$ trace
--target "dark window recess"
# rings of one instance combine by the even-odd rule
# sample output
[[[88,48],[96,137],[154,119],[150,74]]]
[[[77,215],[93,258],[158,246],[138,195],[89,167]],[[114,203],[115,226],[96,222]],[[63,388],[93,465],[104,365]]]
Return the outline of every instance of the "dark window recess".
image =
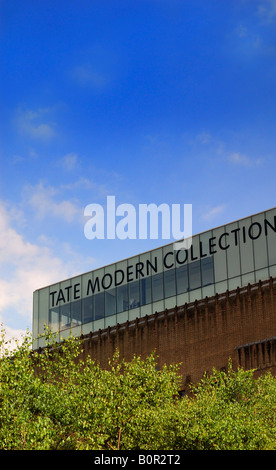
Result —
[[[84,324],[93,321],[93,297],[92,296],[82,299],[82,321]]]
[[[105,307],[104,302],[104,292],[103,292],[95,295],[94,296],[94,320],[98,320],[99,319],[104,318]]]
[[[153,276],[152,277],[152,302],[160,300],[164,298],[164,294],[163,277],[163,273],[160,273]]]

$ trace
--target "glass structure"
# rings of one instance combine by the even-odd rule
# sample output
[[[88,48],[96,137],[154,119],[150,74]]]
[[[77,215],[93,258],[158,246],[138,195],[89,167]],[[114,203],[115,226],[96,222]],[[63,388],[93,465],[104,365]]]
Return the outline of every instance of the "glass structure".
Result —
[[[38,336],[44,333],[44,324],[64,338],[71,333],[77,336],[102,329],[172,307],[197,300],[240,287],[276,276],[276,207],[269,210],[193,236],[189,249],[179,249],[177,244],[171,243],[150,251],[35,291],[33,298],[33,337],[37,338],[34,344],[35,348],[44,346],[44,339]]]

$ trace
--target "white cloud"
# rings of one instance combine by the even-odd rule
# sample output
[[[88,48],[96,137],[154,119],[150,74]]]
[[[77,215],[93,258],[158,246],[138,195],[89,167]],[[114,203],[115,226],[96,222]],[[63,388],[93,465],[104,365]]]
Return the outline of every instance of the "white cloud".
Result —
[[[63,168],[67,171],[71,171],[75,169],[77,163],[78,157],[78,155],[74,153],[69,153],[63,157],[59,162]]]
[[[47,141],[51,139],[55,136],[56,132],[55,128],[55,124],[51,122],[47,122],[47,115],[52,111],[48,108],[41,108],[37,110],[23,110],[19,108],[16,113],[16,117],[15,120],[18,130],[21,134],[26,135],[34,139],[40,140]]]
[[[94,179],[89,179],[85,177],[80,177],[80,178],[71,183],[61,184],[60,187],[61,190],[70,191],[85,190],[89,190],[89,197],[94,199],[93,203],[94,202],[101,200],[110,194],[114,193],[114,189],[110,185],[105,182],[103,183],[99,182]],[[112,174],[112,184],[117,179],[121,179],[115,174],[114,177]]]
[[[205,220],[210,221],[217,217],[220,214],[226,209],[226,205],[225,207],[224,203],[213,208],[208,210],[208,211],[204,213],[203,218]]]
[[[220,158],[223,163],[227,162],[239,166],[250,167],[254,167],[262,164],[264,160],[262,157],[257,157],[249,156],[240,152],[228,150],[227,148],[229,145],[221,140],[204,131],[200,134],[197,135],[196,140],[202,145],[210,144],[213,150]],[[208,156],[209,159],[209,153]]]
[[[210,144],[208,143],[212,142],[212,138],[211,134],[205,131],[201,132],[197,137],[197,138],[201,144]]]
[[[68,271],[61,260],[53,255],[47,247],[34,244],[27,241],[11,226],[11,218],[4,204],[0,202],[0,309],[0,315],[2,319],[7,320],[5,312],[13,309],[14,314],[25,318],[26,322],[30,322],[32,311],[32,294],[34,290],[53,281],[68,276]]]
[[[108,76],[102,72],[98,71],[92,66],[89,63],[84,65],[80,65],[75,67],[72,73],[72,77],[74,78],[76,82],[83,86],[88,86],[94,89],[101,90],[107,86],[109,82]]]
[[[247,36],[248,34],[248,28],[243,25],[239,24],[235,30],[235,34],[236,33],[238,37],[243,38]]]
[[[270,23],[275,21],[276,19],[276,0],[263,0],[259,3],[257,12],[260,18],[264,21]]]
[[[24,194],[26,201],[32,208],[34,210],[37,217],[42,219],[48,216],[52,216],[66,221],[67,222],[72,222],[76,220],[81,220],[83,213],[83,209],[79,208],[76,202],[72,202],[68,200],[64,200],[58,201],[55,199],[59,194],[59,190],[51,186],[45,187],[42,182],[34,186],[26,186],[24,190]]]
[[[250,158],[246,155],[244,155],[238,152],[233,152],[235,153],[230,154],[229,158],[229,162],[237,165],[248,166],[246,167],[259,165],[262,163],[262,159],[261,158],[253,159],[255,158]]]
[[[250,165],[250,160],[246,155],[242,155],[236,151],[229,156],[229,160],[232,164],[233,163],[240,165],[246,165],[246,166]]]
[[[78,274],[83,271],[83,266],[89,264],[91,267],[94,260],[91,258],[83,260],[82,256],[74,252],[68,244],[64,246],[65,262],[62,258],[55,255],[52,249],[45,244],[39,245],[28,241],[17,231],[13,228],[12,224],[13,218],[10,214],[10,210],[0,200],[0,313],[0,323],[3,323],[9,337],[18,337],[25,332],[27,327],[31,329],[33,292],[37,289]],[[41,237],[41,241],[46,243],[48,240]],[[26,325],[26,329],[21,325]]]

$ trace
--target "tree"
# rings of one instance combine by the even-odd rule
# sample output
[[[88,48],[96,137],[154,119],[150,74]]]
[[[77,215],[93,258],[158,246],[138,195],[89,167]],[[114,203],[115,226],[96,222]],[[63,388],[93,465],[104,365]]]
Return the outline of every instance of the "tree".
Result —
[[[30,338],[26,338],[21,346],[10,353],[6,351],[1,360],[0,373],[0,448],[4,449],[120,449],[133,444],[137,445],[137,437],[140,420],[139,416],[145,411],[172,401],[179,387],[179,377],[176,372],[177,367],[172,365],[156,371],[156,361],[153,354],[144,360],[136,356],[128,363],[119,359],[119,352],[115,353],[108,370],[101,369],[99,365],[89,357],[85,361],[81,360],[81,342],[73,337],[60,344],[56,344],[54,336],[47,332],[47,347],[41,352],[31,352]]]
[[[200,383],[192,386],[192,395],[181,400],[171,412],[171,416],[168,409],[163,428],[166,435],[171,437],[167,449],[204,450],[260,450],[276,448],[276,384],[275,377],[268,373],[254,380],[254,370],[246,371],[241,368],[234,371],[230,360],[227,372],[214,370],[210,376],[205,375]]]
[[[234,372],[230,361],[227,372],[213,370],[210,376],[204,376],[201,382],[191,387],[191,393],[181,399],[178,393],[181,379],[176,365],[164,366],[161,370],[157,369],[156,358],[154,353],[144,359],[135,355],[129,363],[120,358],[119,351],[110,359],[109,369],[103,369],[91,358],[82,359],[82,346],[80,340],[73,337],[59,344],[50,332],[46,332],[47,347],[41,352],[31,350],[31,335],[26,335],[22,344],[10,351],[7,347],[4,333],[0,342],[2,354],[0,362],[0,449],[63,449],[132,450],[136,449],[159,450],[203,449],[275,449],[276,413],[276,378],[269,374],[264,375],[258,379],[254,379],[253,372],[240,369]]]

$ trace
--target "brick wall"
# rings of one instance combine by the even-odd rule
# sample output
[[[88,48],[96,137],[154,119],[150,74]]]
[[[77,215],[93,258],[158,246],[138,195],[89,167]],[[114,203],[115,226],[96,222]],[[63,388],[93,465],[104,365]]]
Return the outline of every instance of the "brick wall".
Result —
[[[218,369],[227,368],[228,360],[231,356],[234,367],[241,365],[247,369],[256,368],[258,374],[268,369],[276,374],[276,305],[275,301],[276,289],[276,278],[231,291],[188,304],[141,318],[103,330],[83,336],[85,355],[89,354],[104,367],[108,367],[108,360],[118,348],[122,358],[130,361],[134,354],[145,357],[155,350],[158,357],[158,366],[173,363],[181,363],[180,372],[183,378],[183,390],[189,381],[196,383],[201,379],[204,372],[211,372],[213,367]]]

